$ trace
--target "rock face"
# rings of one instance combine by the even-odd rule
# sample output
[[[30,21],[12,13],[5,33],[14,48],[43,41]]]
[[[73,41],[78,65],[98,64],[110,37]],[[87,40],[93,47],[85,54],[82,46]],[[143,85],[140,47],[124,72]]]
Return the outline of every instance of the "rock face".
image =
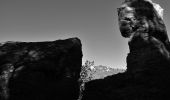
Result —
[[[107,77],[105,79],[101,79],[88,82],[86,85],[83,97],[83,100],[166,100],[170,99],[170,60],[170,52],[169,54],[170,49],[169,40],[167,34],[166,28],[160,13],[161,9],[158,5],[154,3],[150,0],[125,0],[125,1],[119,9],[118,7],[119,24],[120,30],[123,37],[129,38],[129,46],[130,52],[127,57],[127,68],[126,72]]]
[[[81,43],[78,38],[70,38],[70,39],[45,42],[8,42],[0,45],[0,99],[3,100],[77,100],[79,93],[79,83],[78,81],[82,64],[82,56]]]

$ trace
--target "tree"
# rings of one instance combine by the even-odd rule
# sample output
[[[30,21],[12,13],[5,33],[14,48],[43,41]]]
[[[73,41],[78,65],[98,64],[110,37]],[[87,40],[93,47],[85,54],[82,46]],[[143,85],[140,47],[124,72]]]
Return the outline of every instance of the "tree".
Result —
[[[91,66],[94,66],[94,61],[92,61],[86,60],[85,64],[82,66],[81,70],[80,77],[83,82],[87,82],[91,80],[92,76],[91,78],[91,71],[92,73]]]
[[[80,92],[78,100],[81,100],[83,95],[83,91],[85,90],[85,83],[91,80],[92,79],[91,75],[92,77],[91,73],[92,75],[91,71],[92,73],[91,66],[94,66],[94,61],[92,61],[86,60],[85,64],[83,65],[82,66],[80,74],[80,80],[79,78],[80,86]]]

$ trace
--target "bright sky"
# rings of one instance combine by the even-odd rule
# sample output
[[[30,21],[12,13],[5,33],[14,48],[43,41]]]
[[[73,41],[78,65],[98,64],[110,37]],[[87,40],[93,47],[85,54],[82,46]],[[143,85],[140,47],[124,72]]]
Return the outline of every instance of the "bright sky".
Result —
[[[100,65],[109,66],[115,68],[126,68],[126,57],[128,52],[128,46],[127,39],[123,38],[120,34],[118,26],[117,15],[117,9],[121,4],[125,0],[0,0],[0,42],[9,41],[50,41],[58,39],[63,39],[71,37],[78,37],[81,39],[83,46],[83,62],[86,60],[94,60],[95,65]],[[155,2],[160,4],[165,10],[164,18],[168,31],[170,28],[170,20],[167,19],[170,14],[170,0],[154,0]]]

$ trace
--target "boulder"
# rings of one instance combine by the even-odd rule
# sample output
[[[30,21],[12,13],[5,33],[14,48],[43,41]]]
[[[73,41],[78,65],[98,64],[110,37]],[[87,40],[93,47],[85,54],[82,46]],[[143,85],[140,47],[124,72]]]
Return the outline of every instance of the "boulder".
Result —
[[[82,63],[82,48],[81,41],[77,38],[68,38],[70,39],[52,41],[38,42],[16,42],[8,41],[10,42],[1,43],[0,48],[0,99],[3,100],[76,100],[79,95],[79,84],[78,80],[80,76],[80,74]]]
[[[115,75],[109,76],[103,79],[95,80],[89,82],[85,84],[85,89],[82,100],[169,100],[170,98],[170,85],[169,87],[170,81],[170,43],[167,34],[166,28],[164,23],[160,12],[162,9],[159,5],[154,3],[150,0],[125,0],[125,1],[118,10],[119,21],[119,25],[122,36],[129,39],[129,48],[130,52],[128,53],[127,60],[127,69],[124,73],[120,73]]]

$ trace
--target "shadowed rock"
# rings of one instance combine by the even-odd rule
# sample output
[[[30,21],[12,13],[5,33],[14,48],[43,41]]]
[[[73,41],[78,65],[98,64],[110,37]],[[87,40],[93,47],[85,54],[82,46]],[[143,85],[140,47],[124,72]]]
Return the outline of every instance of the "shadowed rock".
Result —
[[[78,81],[80,73],[82,60],[82,56],[81,43],[78,38],[69,38],[71,39],[42,42],[8,42],[1,44],[0,49],[0,99],[3,100],[77,100],[79,93],[79,85]]]
[[[126,72],[107,77],[105,79],[95,80],[88,83],[86,85],[84,93],[83,100],[166,100],[170,99],[169,95],[170,93],[170,52],[169,54],[170,48],[169,41],[165,25],[161,16],[158,9],[155,8],[155,4],[150,0],[126,0],[118,10],[119,21],[119,25],[121,33],[123,37],[129,38],[129,43],[128,41],[130,52],[127,57],[127,70]]]

